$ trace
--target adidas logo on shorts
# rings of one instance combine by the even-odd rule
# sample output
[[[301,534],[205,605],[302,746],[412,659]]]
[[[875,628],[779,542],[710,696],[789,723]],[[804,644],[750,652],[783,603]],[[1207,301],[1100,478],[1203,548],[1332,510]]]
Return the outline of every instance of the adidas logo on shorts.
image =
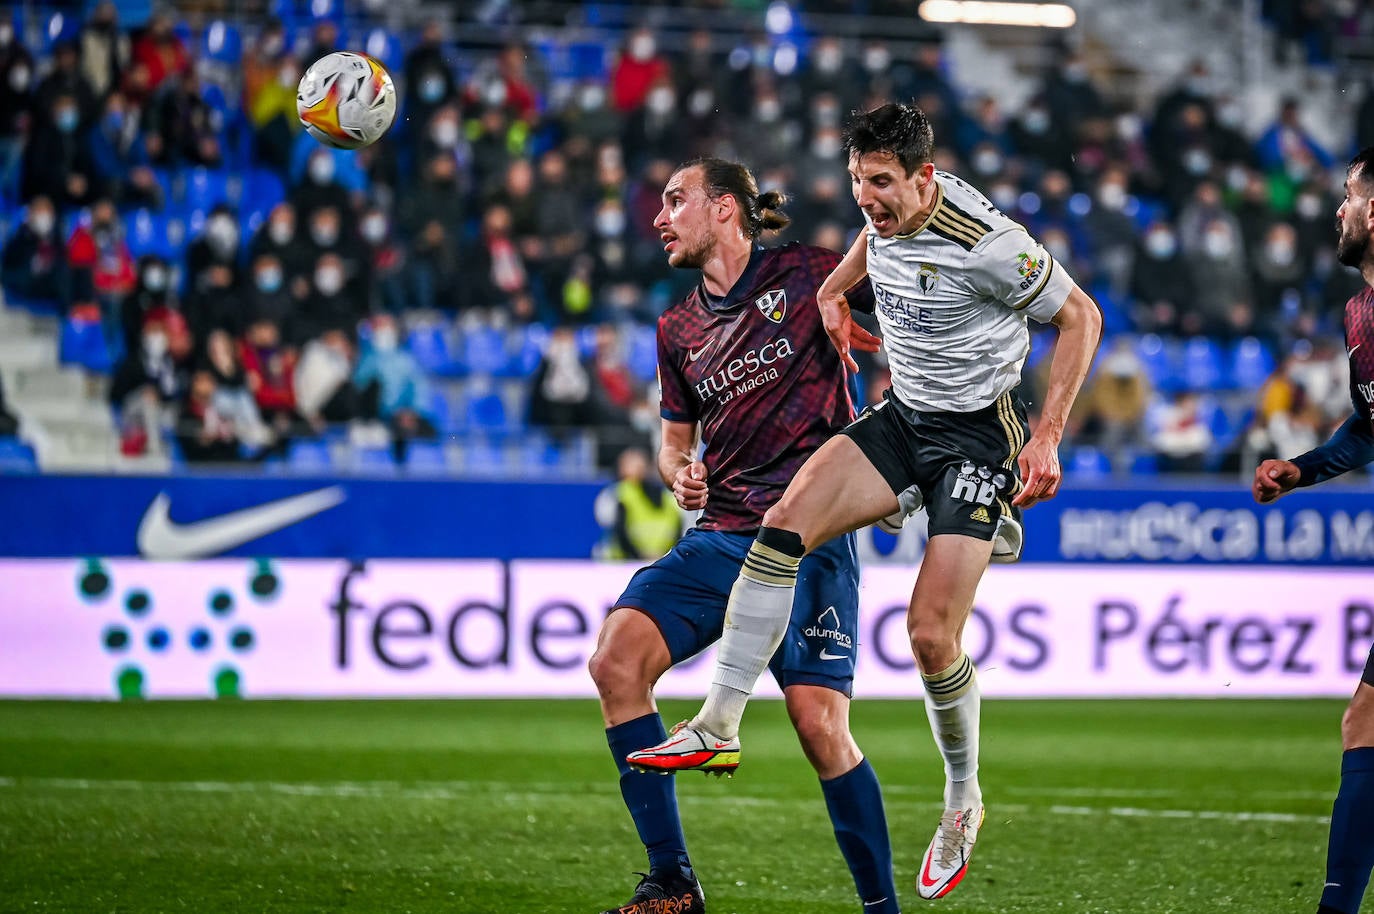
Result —
[[[971,515],[971,520],[982,523],[992,523],[991,519],[985,507],[980,505],[974,509]]]

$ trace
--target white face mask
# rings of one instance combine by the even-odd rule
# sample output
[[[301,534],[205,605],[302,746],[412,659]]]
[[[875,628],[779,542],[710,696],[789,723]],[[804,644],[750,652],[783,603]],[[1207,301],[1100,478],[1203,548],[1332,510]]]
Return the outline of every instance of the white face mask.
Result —
[[[984,175],[994,174],[1001,169],[1003,162],[1002,156],[994,150],[984,149],[975,154],[973,158],[973,166],[976,171]]]
[[[843,55],[840,48],[826,47],[816,52],[815,63],[817,68],[821,73],[831,74],[838,71],[843,61]]]
[[[1183,160],[1184,169],[1194,176],[1205,174],[1211,169],[1212,158],[1206,150],[1198,148],[1193,148],[1184,153]]]
[[[311,226],[311,238],[318,245],[322,247],[329,247],[334,245],[338,239],[339,231],[337,225],[322,225],[316,224]]]
[[[1316,196],[1309,194],[1304,194],[1298,196],[1295,202],[1295,208],[1300,217],[1307,220],[1317,219],[1320,214],[1322,209],[1321,200]]]
[[[1230,233],[1213,231],[1204,234],[1203,246],[1207,255],[1214,259],[1222,259],[1228,257],[1233,253],[1234,246]]]
[[[373,346],[377,351],[388,352],[393,351],[397,348],[398,342],[398,335],[395,327],[383,327],[375,330],[372,338]]]
[[[327,296],[334,295],[341,291],[344,281],[343,273],[338,268],[326,268],[318,269],[315,274],[315,284],[320,293]]]
[[[291,239],[294,232],[294,224],[288,221],[273,221],[269,223],[269,238],[275,243],[279,245],[283,245]]]
[[[885,71],[890,63],[891,55],[889,50],[884,47],[873,47],[865,50],[863,57],[863,63],[866,70],[871,73],[879,73]]]
[[[838,156],[842,147],[840,139],[832,135],[824,135],[816,138],[812,146],[813,155],[820,159],[829,160]]]
[[[367,216],[362,222],[360,230],[364,238],[371,243],[375,244],[381,242],[386,234],[386,221],[384,216],[378,215]]]
[[[1004,212],[1009,212],[1014,209],[1017,201],[1018,193],[1015,187],[1005,184],[997,184],[990,187],[989,196],[994,205]]]
[[[1113,183],[1102,184],[1099,190],[1099,202],[1102,207],[1111,211],[1118,211],[1122,209],[1125,203],[1127,195],[1125,189],[1121,185]]]
[[[691,114],[696,117],[704,117],[714,109],[714,100],[713,93],[706,89],[697,89],[689,96],[688,107]]]
[[[1161,260],[1173,258],[1177,248],[1177,243],[1173,234],[1169,232],[1157,231],[1149,234],[1146,239],[1146,248],[1150,255]]]
[[[156,360],[161,358],[168,352],[168,340],[166,334],[159,332],[152,332],[143,334],[142,341],[144,352],[150,358]]]
[[[590,85],[583,88],[579,94],[578,102],[581,108],[586,111],[598,110],[604,106],[606,94],[603,88],[597,85]]]
[[[1284,241],[1268,242],[1266,249],[1268,259],[1277,266],[1284,267],[1290,266],[1295,261],[1296,250],[1291,243]]]
[[[321,185],[329,183],[334,178],[335,168],[332,156],[326,155],[316,155],[310,161],[308,167],[308,173],[311,180],[315,183]]]
[[[10,70],[9,81],[11,89],[20,93],[24,92],[28,89],[31,76],[29,69],[23,65],[19,65]]]
[[[672,89],[665,87],[657,87],[650,92],[646,100],[646,105],[649,111],[661,115],[670,113],[676,105]]]
[[[459,138],[459,128],[457,123],[451,120],[436,121],[431,130],[431,137],[437,146],[444,149],[451,149],[457,146]]]
[[[151,292],[161,292],[165,290],[167,286],[167,277],[166,272],[163,268],[154,266],[147,269],[144,274],[144,286]]]
[[[40,212],[34,212],[29,219],[29,223],[30,227],[35,234],[45,237],[52,231],[55,223],[55,218],[53,214],[49,212],[44,211]]]
[[[604,209],[597,213],[595,221],[597,233],[604,237],[616,237],[623,233],[626,223],[626,219],[624,211],[620,209]]]
[[[647,35],[638,35],[631,42],[629,46],[630,56],[637,61],[643,62],[652,58],[656,50],[656,43],[654,37]]]
[[[1048,112],[1037,108],[1033,108],[1026,112],[1023,121],[1025,129],[1033,135],[1042,135],[1047,131],[1050,125],[1050,118]]]
[[[774,122],[781,116],[781,104],[775,99],[765,99],[758,102],[756,110],[757,115],[760,121],[766,123]]]
[[[217,250],[222,252],[232,249],[238,242],[238,230],[232,219],[225,217],[213,217],[207,224],[205,232],[208,242]]]

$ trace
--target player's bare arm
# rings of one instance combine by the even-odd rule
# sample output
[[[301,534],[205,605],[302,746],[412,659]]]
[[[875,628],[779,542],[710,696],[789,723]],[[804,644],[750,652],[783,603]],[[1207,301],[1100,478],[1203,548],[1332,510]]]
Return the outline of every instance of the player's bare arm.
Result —
[[[868,229],[866,225],[860,232],[850,249],[817,291],[816,299],[827,334],[849,371],[857,373],[859,369],[851,354],[851,349],[875,353],[880,347],[882,340],[854,321],[845,293],[867,277],[866,252]]]
[[[1101,337],[1102,317],[1098,305],[1075,284],[1060,311],[1051,319],[1060,332],[1052,360],[1047,393],[1036,430],[1020,453],[1018,460],[1024,487],[1012,502],[1023,509],[1056,495],[1063,478],[1058,456],[1058,450],[1072,405],[1090,368]]]
[[[664,419],[662,423],[662,440],[658,457],[658,468],[665,485],[670,487],[680,508],[691,511],[703,509],[707,502],[708,491],[706,466],[697,458],[699,439],[699,428],[697,424],[680,422]]]

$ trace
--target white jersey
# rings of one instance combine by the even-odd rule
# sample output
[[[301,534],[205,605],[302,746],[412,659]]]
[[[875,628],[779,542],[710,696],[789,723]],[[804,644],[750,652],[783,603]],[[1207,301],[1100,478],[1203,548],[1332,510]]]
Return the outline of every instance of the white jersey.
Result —
[[[936,171],[937,195],[932,214],[912,233],[885,239],[868,232],[867,267],[892,376],[892,388],[901,401],[920,411],[972,412],[987,406],[1019,383],[1021,370],[1030,347],[1026,316],[1047,323],[1060,309],[1074,286],[1070,277],[1025,230],[957,176]]]

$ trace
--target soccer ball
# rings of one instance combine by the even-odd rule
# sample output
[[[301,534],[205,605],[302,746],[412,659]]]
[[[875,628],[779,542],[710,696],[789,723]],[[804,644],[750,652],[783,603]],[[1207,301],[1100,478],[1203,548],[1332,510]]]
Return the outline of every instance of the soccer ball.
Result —
[[[396,115],[397,103],[393,81],[386,70],[379,62],[364,54],[353,52],[334,52],[318,60],[306,70],[299,83],[297,101],[298,115],[307,132],[319,142],[335,148],[356,149],[375,143],[390,127]]]

